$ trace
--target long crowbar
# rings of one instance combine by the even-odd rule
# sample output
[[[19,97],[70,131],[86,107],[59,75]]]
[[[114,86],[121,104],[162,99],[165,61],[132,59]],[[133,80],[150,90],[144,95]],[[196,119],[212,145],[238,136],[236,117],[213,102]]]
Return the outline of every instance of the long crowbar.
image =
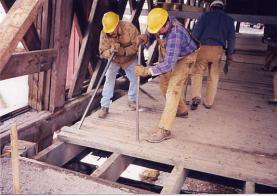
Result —
[[[108,69],[109,68],[113,58],[115,54],[114,51],[111,56],[108,60],[107,64],[99,80],[97,85],[91,98],[88,104],[82,117],[79,125],[78,126],[78,130],[80,129],[83,123],[85,117],[89,109],[91,104],[94,99],[99,88],[106,73]]]
[[[136,105],[136,141],[139,142],[139,100],[140,84],[140,76],[137,76],[137,87],[136,92],[137,90]],[[141,58],[142,46],[140,43],[138,50],[138,64],[141,65]]]

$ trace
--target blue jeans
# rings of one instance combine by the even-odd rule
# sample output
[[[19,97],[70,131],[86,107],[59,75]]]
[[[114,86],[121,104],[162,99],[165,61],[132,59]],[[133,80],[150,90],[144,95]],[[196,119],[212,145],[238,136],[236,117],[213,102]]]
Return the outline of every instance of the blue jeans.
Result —
[[[107,70],[105,83],[103,89],[102,93],[101,106],[104,107],[109,107],[109,106],[111,102],[111,98],[113,97],[115,82],[116,78],[116,74],[117,74],[120,68],[121,67],[117,64],[112,62],[110,65],[109,69]],[[135,66],[137,65],[137,59],[134,60],[134,61],[130,63],[128,67],[124,70],[128,79],[129,79],[130,83],[128,93],[128,99],[131,101],[135,101],[137,92],[136,91],[137,86],[137,82],[134,70],[135,70]]]

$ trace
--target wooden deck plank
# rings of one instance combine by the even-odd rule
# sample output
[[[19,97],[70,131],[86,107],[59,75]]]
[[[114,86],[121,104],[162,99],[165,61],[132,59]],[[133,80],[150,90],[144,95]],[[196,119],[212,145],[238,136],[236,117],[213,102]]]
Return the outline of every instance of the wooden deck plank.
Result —
[[[144,110],[140,116],[140,144],[135,141],[136,113],[127,107],[127,95],[121,98],[111,105],[107,119],[99,119],[96,112],[84,120],[82,130],[77,130],[76,125],[69,127],[64,127],[58,137],[62,141],[105,150],[131,156],[163,163],[175,166],[179,164],[184,168],[223,176],[270,186],[277,186],[277,134],[276,130],[277,124],[276,117],[277,113],[276,108],[267,104],[267,100],[272,96],[272,82],[271,73],[260,71],[260,65],[236,63],[230,67],[230,73],[226,76],[221,73],[219,87],[214,107],[209,111],[201,105],[197,111],[189,111],[189,119],[176,118],[172,129],[173,139],[156,144],[149,143],[144,140],[151,131],[155,129],[159,121],[164,105],[164,99],[159,90],[159,78],[155,79],[143,86],[146,91],[159,101],[150,100],[146,95],[140,93],[141,106]],[[189,85],[187,101],[191,99]],[[203,87],[203,96],[205,91]]]
[[[58,136],[59,139],[70,143],[96,148],[123,154],[126,155],[154,161],[171,165],[175,165],[178,163],[183,164],[183,167],[194,170],[228,177],[243,180],[245,181],[250,180],[271,186],[277,186],[276,181],[277,180],[276,175],[277,168],[276,159],[251,154],[212,146],[198,144],[186,141],[182,143],[175,138],[160,144],[151,144],[143,140],[139,144],[135,142],[134,136],[130,134],[130,137],[119,136],[121,138],[101,136],[107,134],[101,134],[99,130],[88,132],[81,130],[77,131],[64,127],[62,132]]]

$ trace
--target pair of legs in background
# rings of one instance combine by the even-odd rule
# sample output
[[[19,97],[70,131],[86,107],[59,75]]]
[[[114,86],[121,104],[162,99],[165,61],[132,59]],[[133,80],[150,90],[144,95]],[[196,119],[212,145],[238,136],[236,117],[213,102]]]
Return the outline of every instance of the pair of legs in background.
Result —
[[[202,95],[201,97],[203,76],[204,72],[208,69],[208,73],[206,93],[205,99],[203,100],[203,104],[207,109],[211,108],[214,103],[215,98],[217,91],[219,76],[221,69],[220,61],[223,53],[223,47],[221,46],[212,46],[202,45],[199,50],[195,65],[192,68],[192,73],[191,77],[192,87],[191,86],[192,92],[192,98],[191,109],[193,110],[197,109],[198,106],[201,102]]]
[[[109,107],[110,106],[112,97],[113,97],[115,84],[117,74],[121,66],[113,62],[110,65],[109,69],[107,70],[106,77],[102,93],[101,106],[101,110],[98,116],[101,118],[105,118],[107,116]],[[128,106],[132,109],[130,110],[135,110],[136,108],[136,102],[135,104],[136,99],[137,91],[136,93],[137,87],[137,80],[134,71],[137,64],[137,59],[136,59],[130,63],[128,67],[124,69],[126,75],[130,82],[129,86],[128,95]]]

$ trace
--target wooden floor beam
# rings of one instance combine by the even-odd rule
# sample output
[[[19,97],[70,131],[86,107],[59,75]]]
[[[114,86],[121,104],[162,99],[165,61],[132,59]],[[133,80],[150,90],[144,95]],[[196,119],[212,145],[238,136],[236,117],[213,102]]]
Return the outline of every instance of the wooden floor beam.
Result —
[[[163,188],[161,192],[161,194],[179,194],[183,185],[187,174],[187,170],[186,170],[181,166],[175,166],[172,171],[169,177],[165,182]]]
[[[70,144],[65,143],[63,142],[57,141],[50,146],[42,151],[37,155],[33,158],[36,160],[44,162],[57,166],[62,166],[73,158],[77,156],[79,154],[84,150],[87,148],[81,146]]]
[[[246,181],[243,188],[243,193],[246,194],[254,194],[255,192],[255,183],[247,181]]]
[[[135,158],[131,157],[130,157],[116,153],[113,153],[106,161],[106,162],[94,171],[91,175],[92,176],[97,177],[115,182],[129,165],[133,162]]]
[[[27,75],[39,72],[48,70],[55,59],[58,52],[54,49],[45,49],[47,50],[42,50],[27,52],[17,53],[12,55],[1,74],[0,75],[0,80],[4,80],[7,79],[24,75]]]

